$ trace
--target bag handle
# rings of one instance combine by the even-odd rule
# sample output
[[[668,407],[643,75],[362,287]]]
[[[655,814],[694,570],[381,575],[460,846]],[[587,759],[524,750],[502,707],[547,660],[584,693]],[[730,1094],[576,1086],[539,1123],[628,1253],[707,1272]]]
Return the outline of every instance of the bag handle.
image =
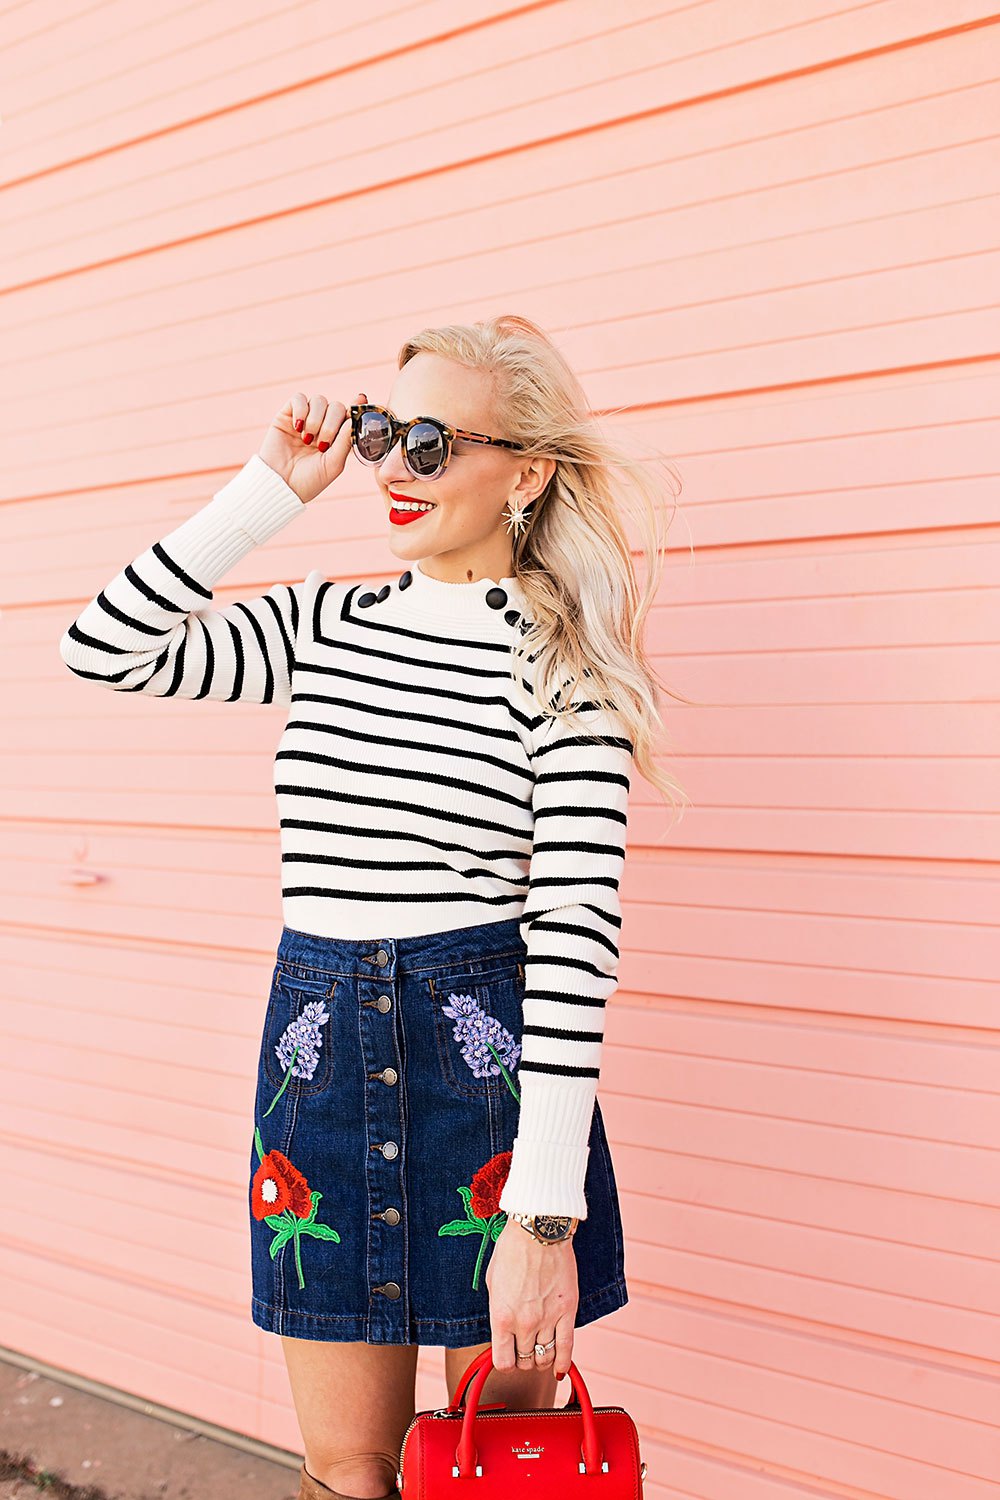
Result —
[[[475,1474],[477,1453],[474,1437],[474,1421],[479,1408],[479,1398],[486,1380],[493,1367],[492,1345],[470,1363],[459,1382],[455,1397],[447,1409],[449,1413],[457,1413],[461,1408],[467,1384],[469,1388],[456,1455],[456,1462],[459,1474]],[[589,1474],[602,1473],[603,1453],[589,1393],[578,1367],[571,1361],[568,1372],[573,1393],[579,1404],[583,1422],[583,1440],[581,1449],[585,1472]]]

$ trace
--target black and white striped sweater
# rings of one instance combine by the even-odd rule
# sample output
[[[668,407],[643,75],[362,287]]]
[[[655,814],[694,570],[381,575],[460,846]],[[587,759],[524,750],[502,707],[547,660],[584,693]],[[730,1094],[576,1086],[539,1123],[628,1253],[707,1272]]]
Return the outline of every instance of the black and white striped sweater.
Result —
[[[405,937],[518,916],[526,949],[518,1134],[499,1206],[507,1212],[587,1215],[584,1182],[602,1051],[606,1002],[616,989],[621,919],[618,885],[624,858],[632,746],[605,710],[589,708],[583,716],[608,742],[591,741],[543,714],[511,675],[509,654],[526,602],[516,578],[443,583],[414,566],[382,588],[329,581],[317,570],[295,585],[276,584],[260,596],[213,609],[213,587],[235,563],[306,509],[296,494],[256,453],[209,503],[125,567],[72,622],[59,642],[63,661],[78,676],[117,691],[283,705],[290,710],[274,761],[281,838],[283,920],[297,930],[344,938]]]

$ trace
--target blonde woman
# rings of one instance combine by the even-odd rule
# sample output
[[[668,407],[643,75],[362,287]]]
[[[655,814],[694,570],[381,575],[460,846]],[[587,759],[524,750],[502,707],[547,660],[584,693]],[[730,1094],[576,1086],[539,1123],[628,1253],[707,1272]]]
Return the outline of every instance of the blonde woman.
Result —
[[[490,1346],[494,1363],[482,1400],[523,1409],[550,1405],[573,1356],[574,1330],[627,1303],[620,1201],[597,1094],[607,1001],[616,990],[628,797],[633,764],[668,797],[675,786],[653,763],[659,688],[640,641],[661,565],[660,487],[641,462],[602,435],[571,369],[536,324],[511,316],[425,331],[403,344],[392,389],[380,404],[295,394],[275,417],[257,452],[208,504],[119,572],[65,631],[61,656],[78,677],[122,693],[278,704],[289,711],[274,763],[281,838],[283,922],[262,1031],[248,1177],[253,1323],[281,1337],[304,1446],[299,1500],[366,1500],[395,1494],[401,1444],[415,1408],[415,1365],[420,1344],[445,1346],[449,1400],[468,1361]],[[213,588],[232,566],[320,498],[329,505],[351,449],[371,473],[396,569],[387,583],[329,579],[320,571],[225,608],[213,608]],[[648,569],[644,585],[636,578],[624,520],[635,495]]]

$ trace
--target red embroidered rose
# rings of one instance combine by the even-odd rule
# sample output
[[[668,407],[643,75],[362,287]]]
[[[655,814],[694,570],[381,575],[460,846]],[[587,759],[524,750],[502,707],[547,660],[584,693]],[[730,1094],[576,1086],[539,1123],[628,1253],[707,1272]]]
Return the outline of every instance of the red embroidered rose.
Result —
[[[512,1159],[512,1151],[504,1151],[494,1156],[473,1175],[471,1185],[473,1213],[479,1218],[488,1219],[494,1214],[500,1211],[499,1201],[502,1190],[509,1175]]]
[[[304,1219],[311,1215],[311,1196],[306,1177],[279,1150],[271,1150],[262,1160],[255,1173],[252,1186],[252,1213],[259,1220],[287,1209],[293,1214]]]

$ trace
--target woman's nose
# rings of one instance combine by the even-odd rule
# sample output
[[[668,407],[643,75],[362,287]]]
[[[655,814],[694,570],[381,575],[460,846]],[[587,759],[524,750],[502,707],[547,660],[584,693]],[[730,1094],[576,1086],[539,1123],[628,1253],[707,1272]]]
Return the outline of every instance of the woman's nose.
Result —
[[[411,477],[401,459],[399,443],[397,442],[389,453],[382,461],[377,470],[383,484],[387,487],[401,486],[410,481]]]

